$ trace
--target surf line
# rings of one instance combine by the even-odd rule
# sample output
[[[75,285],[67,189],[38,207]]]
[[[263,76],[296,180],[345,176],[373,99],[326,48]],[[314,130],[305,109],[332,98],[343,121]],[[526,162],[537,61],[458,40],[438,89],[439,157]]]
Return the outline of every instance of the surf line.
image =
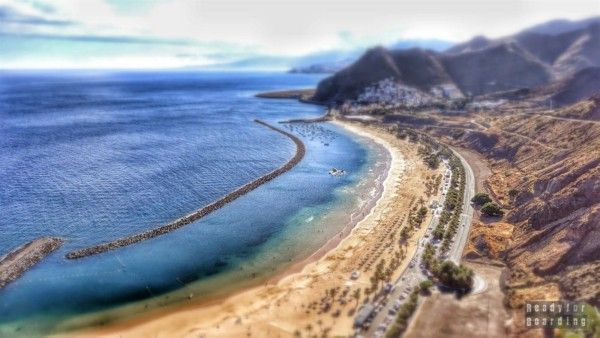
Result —
[[[162,226],[136,234],[130,236],[124,237],[108,242],[72,251],[66,254],[66,258],[71,259],[77,259],[113,250],[130,245],[165,234],[196,221],[242,196],[288,171],[300,162],[304,156],[306,151],[303,143],[297,136],[268,124],[260,120],[254,120],[254,122],[272,130],[287,137],[293,141],[296,147],[295,155],[280,167],[242,186],[211,203],[183,217]]]

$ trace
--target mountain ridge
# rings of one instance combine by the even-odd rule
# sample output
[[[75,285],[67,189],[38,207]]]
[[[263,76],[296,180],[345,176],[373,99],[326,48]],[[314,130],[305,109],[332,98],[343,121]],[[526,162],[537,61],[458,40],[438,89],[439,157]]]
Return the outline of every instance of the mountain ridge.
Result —
[[[319,83],[314,100],[325,103],[340,103],[350,100],[355,100],[364,88],[389,77],[399,84],[411,86],[426,91],[439,84],[441,79],[459,88],[464,95],[478,96],[503,91],[538,88],[568,77],[584,69],[592,67],[600,67],[600,18],[592,18],[580,21],[559,21],[535,26],[507,37],[494,39],[478,36],[464,43],[456,45],[441,52],[416,48],[398,51],[390,50],[380,46],[368,50],[358,60]],[[381,55],[377,58],[363,58],[374,51]],[[420,78],[422,72],[432,76]],[[367,74],[371,69],[375,74]]]

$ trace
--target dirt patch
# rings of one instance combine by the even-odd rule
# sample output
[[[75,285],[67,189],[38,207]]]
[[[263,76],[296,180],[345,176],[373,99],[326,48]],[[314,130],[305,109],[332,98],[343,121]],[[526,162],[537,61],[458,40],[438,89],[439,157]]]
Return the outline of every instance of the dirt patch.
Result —
[[[510,321],[509,311],[503,304],[504,295],[500,286],[500,280],[503,268],[495,265],[472,263],[465,263],[474,270],[477,275],[485,280],[486,286],[483,292],[473,295],[468,295],[459,300],[452,294],[444,294],[437,292],[425,300],[415,316],[412,323],[405,337],[409,338],[426,337],[454,337],[458,338],[479,337],[506,337],[510,335],[509,327]]]

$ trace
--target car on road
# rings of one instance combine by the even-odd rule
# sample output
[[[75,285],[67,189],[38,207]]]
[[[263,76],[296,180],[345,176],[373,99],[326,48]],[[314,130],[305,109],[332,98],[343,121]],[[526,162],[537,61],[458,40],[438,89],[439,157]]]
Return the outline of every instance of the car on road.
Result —
[[[384,290],[383,288],[384,293],[389,293],[393,290],[395,286],[393,284],[389,283],[387,283],[384,288]]]

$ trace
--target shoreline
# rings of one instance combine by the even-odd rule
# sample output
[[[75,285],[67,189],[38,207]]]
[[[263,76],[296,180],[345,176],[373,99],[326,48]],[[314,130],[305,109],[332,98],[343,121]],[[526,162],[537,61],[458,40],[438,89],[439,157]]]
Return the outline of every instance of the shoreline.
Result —
[[[88,247],[83,248],[72,251],[66,254],[66,259],[77,259],[113,250],[147,240],[173,231],[200,219],[264,184],[270,181],[291,169],[303,159],[306,151],[303,142],[296,136],[281,129],[277,128],[259,120],[254,120],[254,122],[290,138],[294,142],[296,149],[294,156],[284,164],[278,168],[254,180],[249,182],[211,203],[187,215],[165,225],[136,234],[119,238],[115,240]]]
[[[382,173],[377,174],[376,182],[368,192],[375,190],[375,197],[370,197],[367,202],[361,204],[358,209],[353,209],[348,222],[308,256],[297,261],[285,267],[280,271],[263,279],[259,283],[237,288],[226,294],[212,295],[199,299],[195,299],[167,305],[161,308],[152,309],[139,315],[133,315],[129,318],[109,322],[106,326],[120,326],[125,323],[133,325],[162,317],[164,313],[168,313],[218,305],[224,301],[253,290],[276,285],[291,276],[301,273],[306,266],[317,262],[333,250],[352,233],[356,225],[372,214],[375,207],[385,190],[385,183],[388,178],[392,161],[394,161],[393,154],[390,150],[390,145],[381,143],[374,139],[369,135],[341,121],[337,122],[331,123],[345,130],[380,146],[385,153],[385,168]],[[101,326],[94,325],[78,328],[79,324],[74,324],[73,332],[86,332],[88,328],[103,330]],[[69,327],[72,321],[68,320],[60,326],[67,327],[66,332],[72,331]],[[87,315],[83,315],[84,321]],[[74,318],[75,322],[79,318]],[[93,320],[89,322],[97,322]]]
[[[388,158],[384,172],[377,176],[381,183],[375,185],[376,197],[369,199],[369,201],[356,210],[350,215],[351,220],[308,257],[293,264],[279,274],[268,279],[266,283],[275,284],[293,274],[300,273],[308,265],[317,261],[339,246],[340,243],[349,236],[356,225],[370,215],[384,192],[385,188],[385,182],[388,178],[391,165],[393,153],[388,150],[385,145],[379,144],[385,148],[387,153]],[[369,138],[369,136],[359,133],[359,131],[351,128],[343,123],[335,121],[330,121],[335,125],[339,126],[362,137]],[[356,213],[357,219],[351,219]],[[371,139],[371,141],[377,143],[376,141]]]
[[[369,213],[347,225],[309,257],[294,264],[270,279],[263,285],[244,289],[236,293],[202,304],[183,304],[174,309],[159,310],[147,315],[118,322],[102,327],[93,327],[72,332],[76,336],[144,336],[152,332],[179,332],[178,336],[187,336],[191,329],[195,332],[209,332],[213,335],[221,336],[224,332],[221,325],[233,318],[237,318],[233,325],[238,322],[246,322],[248,317],[257,312],[261,313],[275,306],[295,292],[305,292],[316,279],[325,278],[322,269],[330,269],[338,279],[346,280],[351,271],[345,271],[340,275],[339,267],[331,264],[331,260],[345,252],[362,249],[362,244],[373,244],[365,233],[378,231],[377,226],[380,221],[399,197],[396,192],[407,168],[407,164],[403,154],[398,147],[390,144],[389,133],[387,141],[371,129],[346,122],[336,121],[334,123],[360,136],[367,137],[385,147],[390,155],[388,164],[384,170],[386,174],[381,184],[382,188],[369,205]],[[267,325],[269,331],[273,325],[267,317],[253,324],[260,326]],[[366,283],[366,275],[355,282],[358,286]],[[242,332],[226,330],[228,335],[241,336]],[[408,199],[402,199],[404,208],[400,211],[407,211]],[[278,333],[285,332],[290,335],[293,330],[280,328]],[[185,322],[188,329],[184,331],[181,325],[173,324]],[[292,317],[303,314],[296,308]],[[359,259],[361,255],[351,256],[349,260]],[[389,220],[385,223],[396,223],[396,220]],[[343,326],[351,329],[351,324]],[[239,311],[231,310],[239,307]]]

